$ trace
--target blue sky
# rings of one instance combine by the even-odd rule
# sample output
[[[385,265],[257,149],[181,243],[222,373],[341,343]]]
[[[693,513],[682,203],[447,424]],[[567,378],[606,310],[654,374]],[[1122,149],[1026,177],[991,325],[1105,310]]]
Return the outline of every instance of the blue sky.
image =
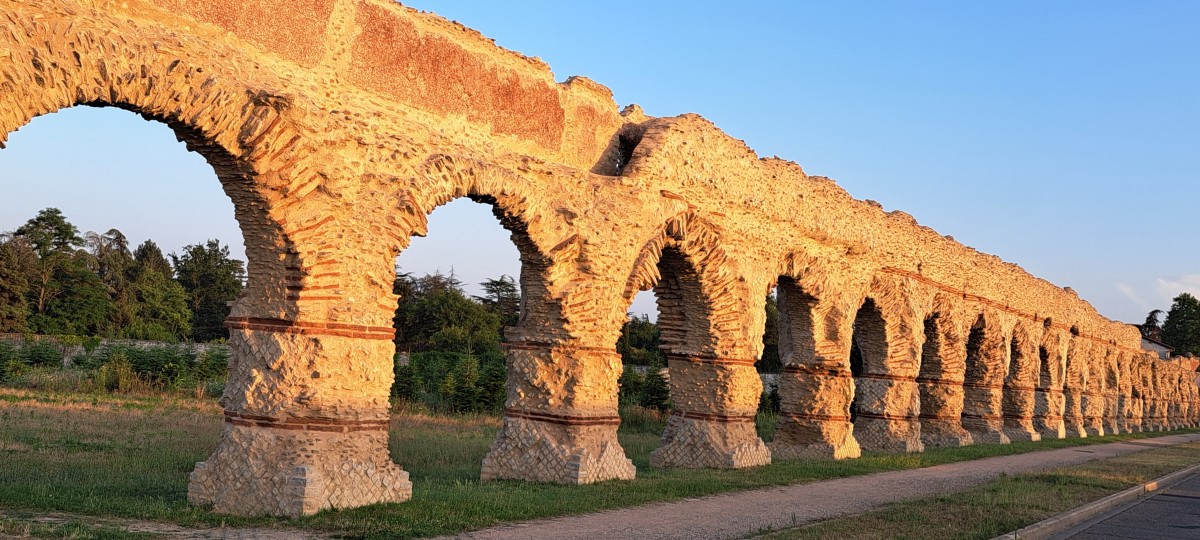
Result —
[[[874,199],[968,245],[999,256],[1057,284],[1072,287],[1110,318],[1140,322],[1150,308],[1166,309],[1179,291],[1200,294],[1200,267],[1190,203],[1200,199],[1200,9],[1197,2],[778,2],[614,2],[409,2],[477,29],[503,46],[548,61],[559,81],[579,73],[611,87],[619,104],[637,103],[653,116],[698,112],[760,153],[797,161],[811,174],[833,177],[855,197]],[[38,119],[11,136],[9,149],[0,151],[0,230],[13,230],[42,207],[58,206],[83,230],[121,229],[136,242],[152,236],[168,251],[215,236],[241,250],[232,208],[202,158],[185,152],[167,129],[122,111],[76,109]],[[450,204],[431,215],[430,237],[416,240],[399,262],[406,271],[454,270],[469,285],[502,273],[517,274],[516,252],[486,207],[463,201]],[[645,297],[634,309],[653,310]]]

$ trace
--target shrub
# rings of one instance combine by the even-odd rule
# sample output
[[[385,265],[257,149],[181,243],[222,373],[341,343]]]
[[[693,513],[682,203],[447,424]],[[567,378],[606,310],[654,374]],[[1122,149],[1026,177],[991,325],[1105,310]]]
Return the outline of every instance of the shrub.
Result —
[[[618,380],[619,392],[619,401],[623,403],[638,403],[645,387],[646,379],[630,366],[626,366]]]
[[[62,367],[64,356],[60,347],[55,344],[50,340],[44,339],[35,339],[33,340],[26,340],[21,354],[25,363],[32,366],[45,366]]]
[[[661,374],[658,368],[652,367],[645,378],[645,382],[640,402],[643,407],[651,408],[664,411],[670,408],[670,393],[668,385],[666,381]]]
[[[140,381],[137,375],[133,370],[132,364],[123,350],[109,351],[107,362],[97,370],[97,383],[108,392],[130,392]]]
[[[413,366],[409,364],[401,365],[397,363],[394,366],[394,381],[391,390],[391,395],[408,401],[414,401],[419,398],[418,387],[422,384],[420,380],[417,376]]]

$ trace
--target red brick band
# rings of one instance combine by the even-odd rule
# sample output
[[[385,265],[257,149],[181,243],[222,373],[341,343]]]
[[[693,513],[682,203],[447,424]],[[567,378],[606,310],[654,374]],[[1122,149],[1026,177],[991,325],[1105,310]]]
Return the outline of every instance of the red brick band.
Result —
[[[860,411],[856,414],[858,418],[893,421],[915,421],[916,417],[901,415],[880,414]]]
[[[377,327],[351,324],[327,322],[291,321],[280,319],[242,317],[228,317],[225,321],[225,325],[231,329],[235,329],[307,335],[317,335],[365,339],[386,340],[392,340],[395,336],[395,329],[390,327]]]
[[[293,430],[344,433],[362,431],[387,431],[389,420],[348,420],[332,418],[314,417],[274,417],[253,415],[231,411],[224,411],[225,422],[238,426],[268,428],[287,430]]]
[[[1063,389],[1049,388],[1042,387],[1038,386],[1040,387],[1035,387],[1035,391],[1051,394],[1059,395],[1063,394]]]
[[[507,350],[530,351],[546,351],[556,349],[594,353],[598,354],[619,355],[614,347],[601,347],[579,346],[550,342],[528,341],[517,341],[501,343],[501,348]]]
[[[960,379],[947,379],[935,377],[918,377],[914,380],[919,383],[923,383],[953,386],[959,386],[963,385],[965,381]]]
[[[568,415],[509,408],[504,411],[504,417],[524,419],[566,426],[588,426],[611,425],[618,425],[622,422],[619,416],[596,416]]]
[[[1064,416],[1058,415],[1034,414],[1031,418],[1037,419],[1041,419],[1053,421],[1062,420]]]
[[[790,364],[783,366],[782,371],[786,373],[823,376],[835,378],[852,378],[852,372],[836,367],[818,365],[798,364]]]
[[[753,413],[747,414],[733,415],[710,413],[705,413],[682,411],[673,411],[672,415],[686,419],[708,421],[722,423],[754,423],[757,415]]]
[[[836,422],[850,422],[849,416],[827,415],[812,413],[779,413],[785,417],[800,422],[813,421]]]
[[[1032,415],[1026,415],[1005,413],[1001,415],[1003,419],[1008,420],[1030,420],[1035,417]]]
[[[963,386],[967,388],[988,389],[1003,390],[1005,385],[1001,384],[992,384],[969,382],[964,381]]]
[[[1000,415],[989,415],[985,414],[965,413],[965,411],[962,415],[962,419],[983,420],[1001,420],[1004,418]]]
[[[917,419],[928,420],[955,421],[960,421],[962,416],[961,414],[957,415],[943,415],[929,414],[923,413],[918,415]]]
[[[753,367],[757,361],[756,359],[742,359],[724,358],[708,355],[689,355],[673,353],[666,354],[668,361],[686,362],[690,363],[707,364],[725,365],[748,366]]]
[[[915,377],[911,376],[907,376],[873,373],[863,373],[858,378],[863,379],[882,380],[886,380],[908,382],[915,382]]]
[[[1021,392],[1034,392],[1038,389],[1035,387],[1020,386],[1010,385],[1006,385],[1004,390],[1009,390]]]

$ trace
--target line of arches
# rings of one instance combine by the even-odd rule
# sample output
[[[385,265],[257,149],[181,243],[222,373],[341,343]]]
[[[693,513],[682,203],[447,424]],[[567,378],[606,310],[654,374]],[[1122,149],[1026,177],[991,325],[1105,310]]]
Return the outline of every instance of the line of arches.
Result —
[[[450,129],[427,129],[420,114],[377,107],[371,96],[350,96],[334,110],[289,80],[220,41],[192,47],[173,31],[123,18],[102,32],[82,24],[45,25],[6,10],[21,25],[0,39],[11,59],[0,64],[0,138],[39,115],[76,105],[118,106],[164,122],[210,162],[234,205],[249,259],[249,283],[229,315],[230,376],[222,401],[225,423],[218,449],[191,473],[188,499],[221,512],[296,515],[410,498],[412,483],[386,452],[391,379],[394,260],[413,234],[423,234],[429,211],[462,196],[493,207],[521,254],[521,320],[506,332],[507,397],[503,425],[482,466],[482,476],[577,484],[634,477],[636,471],[616,439],[619,357],[613,348],[634,292],[656,290],[675,407],[653,466],[743,468],[794,457],[856,458],[864,450],[920,451],[927,446],[1027,440],[1056,434],[1097,435],[1114,430],[1165,429],[1195,423],[1196,386],[1172,366],[1118,344],[1021,313],[923,278],[918,263],[904,272],[882,266],[871,243],[822,238],[821,222],[780,240],[717,212],[697,210],[687,198],[723,192],[691,169],[677,171],[680,194],[655,186],[642,168],[650,154],[676,151],[659,145],[674,127],[665,121],[649,126],[636,144],[620,140],[621,166],[609,177],[495,149]],[[763,291],[778,287],[781,374],[779,433],[768,447],[758,436],[752,423],[763,388],[753,366],[762,351]],[[813,255],[779,247],[817,244]],[[734,241],[743,234],[763,245]]]

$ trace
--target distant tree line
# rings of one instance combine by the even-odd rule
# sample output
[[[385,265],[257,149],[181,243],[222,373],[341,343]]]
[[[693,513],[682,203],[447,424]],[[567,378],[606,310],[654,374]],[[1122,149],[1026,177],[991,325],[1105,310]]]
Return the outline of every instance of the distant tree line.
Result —
[[[83,234],[56,208],[46,208],[13,232],[0,233],[0,332],[83,336],[175,342],[182,341],[209,341],[228,337],[223,322],[229,312],[228,304],[236,298],[244,284],[245,270],[243,262],[230,258],[228,247],[214,240],[184,247],[182,254],[165,255],[151,239],[131,250],[127,239],[118,229]]]

